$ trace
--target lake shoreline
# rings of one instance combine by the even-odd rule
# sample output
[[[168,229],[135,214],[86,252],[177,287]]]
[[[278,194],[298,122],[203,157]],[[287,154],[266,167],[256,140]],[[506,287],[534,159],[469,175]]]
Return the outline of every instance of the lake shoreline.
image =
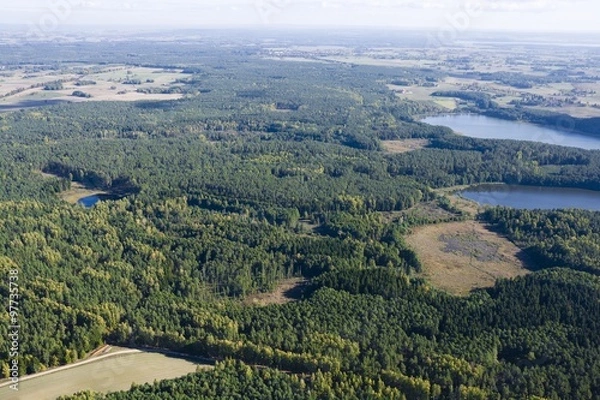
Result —
[[[128,193],[124,191],[113,188],[110,190],[105,190],[88,187],[79,182],[71,181],[70,184],[71,188],[57,193],[57,196],[62,200],[74,205],[77,204],[82,205],[88,209],[100,201],[109,200],[118,200],[123,198],[130,194],[134,194],[134,192]],[[37,171],[44,179],[66,179],[61,176],[41,171]],[[86,199],[90,199],[87,202]]]
[[[444,113],[419,119],[418,122],[439,126],[444,126],[451,129],[457,134],[468,137],[485,139],[530,141],[540,143],[591,150],[600,150],[600,137],[584,132],[573,130],[561,129],[545,124],[539,124],[525,120],[513,120],[489,116],[479,113],[460,112],[456,113]]]
[[[528,210],[541,209],[547,210],[560,209],[582,209],[592,211],[600,211],[600,191],[577,188],[565,188],[549,186],[516,185],[502,184],[478,184],[465,189],[456,191],[454,195],[466,200],[477,203],[480,207],[490,207],[501,206]]]

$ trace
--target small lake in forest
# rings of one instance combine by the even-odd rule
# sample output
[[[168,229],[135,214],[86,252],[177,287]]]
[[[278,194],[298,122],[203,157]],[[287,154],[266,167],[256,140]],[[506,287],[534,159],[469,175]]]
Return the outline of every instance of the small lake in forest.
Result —
[[[87,208],[89,208],[95,205],[101,200],[99,195],[92,195],[90,196],[84,197],[78,200],[77,203],[82,205]]]
[[[530,123],[513,121],[472,114],[453,114],[451,115],[444,115],[425,118],[421,122],[433,125],[438,125],[447,126],[459,134],[471,137],[485,139],[503,139],[524,140],[585,149],[600,149],[600,138],[536,125]]]

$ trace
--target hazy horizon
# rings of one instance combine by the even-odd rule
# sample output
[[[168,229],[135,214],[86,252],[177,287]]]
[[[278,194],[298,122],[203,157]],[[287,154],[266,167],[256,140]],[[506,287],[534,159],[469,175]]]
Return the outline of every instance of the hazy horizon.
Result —
[[[92,0],[29,0],[19,3],[0,0],[3,12],[0,16],[0,24],[13,24],[42,27],[46,31],[69,27],[96,27],[142,29],[177,29],[274,27],[325,28],[375,28],[415,30],[502,31],[522,31],[546,33],[581,32],[600,32],[597,17],[600,13],[600,3],[590,0],[577,0],[569,2],[562,0],[396,0],[350,0],[346,1],[276,0],[205,0],[200,2],[192,0],[148,0],[144,1]]]

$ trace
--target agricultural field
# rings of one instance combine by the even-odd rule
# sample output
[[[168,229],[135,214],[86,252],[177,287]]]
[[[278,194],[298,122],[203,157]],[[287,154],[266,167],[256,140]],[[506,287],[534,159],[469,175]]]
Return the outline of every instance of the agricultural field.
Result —
[[[511,106],[521,102],[531,108],[567,114],[579,118],[600,117],[600,95],[597,91],[598,83],[596,79],[600,74],[598,67],[585,56],[585,52],[580,52],[572,49],[540,48],[534,55],[528,47],[512,47],[506,49],[489,45],[485,43],[468,43],[455,49],[445,48],[407,51],[403,49],[385,48],[375,49],[355,54],[339,54],[327,56],[311,55],[317,59],[346,64],[398,68],[412,68],[425,69],[446,75],[434,83],[415,82],[400,86],[386,82],[389,89],[395,92],[399,98],[416,101],[432,101],[450,111],[454,110],[461,104],[457,99],[431,96],[435,91],[455,91],[462,90],[475,91],[489,94],[501,106]],[[521,77],[523,85],[515,83],[517,75]]]
[[[104,101],[172,100],[183,97],[182,93],[153,93],[183,85],[174,81],[184,76],[177,70],[169,70],[157,68],[131,67],[120,65],[109,66],[101,68],[93,65],[83,65],[59,71],[41,69],[25,66],[15,70],[4,71],[0,77],[0,111],[4,109],[23,108],[59,102]],[[62,84],[49,90],[48,85],[59,80]],[[77,91],[81,92],[79,97],[73,94]],[[154,91],[147,94],[141,91]]]
[[[443,82],[431,87],[426,87],[418,85],[400,86],[392,84],[388,84],[387,87],[395,93],[399,98],[408,100],[419,101],[432,101],[450,111],[451,111],[457,108],[457,103],[455,99],[449,98],[431,97],[432,93],[441,90],[457,90],[457,85],[450,83]]]
[[[407,237],[407,242],[417,253],[421,261],[423,269],[422,276],[436,287],[457,295],[467,295],[471,290],[479,288],[492,287],[498,278],[512,278],[528,274],[521,250],[509,241],[495,233],[489,231],[480,223],[473,221],[466,221],[432,225],[416,228],[412,234]]]
[[[0,386],[0,398],[4,400],[24,400],[28,399],[45,400],[53,400],[60,396],[72,394],[80,391],[89,390],[100,392],[116,391],[129,389],[133,383],[138,384],[151,383],[157,380],[176,378],[196,371],[198,367],[208,368],[208,365],[202,365],[196,362],[159,353],[120,349],[115,353],[68,366],[68,368],[61,368],[55,372],[51,371],[35,375],[30,378],[22,378],[18,392],[13,391],[7,386]]]

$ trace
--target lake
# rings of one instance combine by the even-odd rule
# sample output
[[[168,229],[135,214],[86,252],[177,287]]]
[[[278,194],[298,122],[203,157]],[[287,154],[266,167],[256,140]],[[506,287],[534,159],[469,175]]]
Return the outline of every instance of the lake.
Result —
[[[87,208],[89,208],[93,206],[98,203],[101,199],[98,195],[94,195],[90,196],[84,197],[78,200],[77,203],[82,205]]]
[[[512,121],[471,114],[454,114],[424,118],[421,122],[427,123],[433,125],[441,125],[446,126],[458,133],[470,137],[486,139],[503,139],[524,140],[585,149],[600,149],[600,138],[593,137],[561,130],[544,127],[529,123]]]
[[[596,211],[600,211],[600,192],[587,190],[546,187],[527,186],[517,185],[480,185],[458,192],[463,197],[474,201],[482,205],[503,206],[522,209],[553,209],[576,208]]]

